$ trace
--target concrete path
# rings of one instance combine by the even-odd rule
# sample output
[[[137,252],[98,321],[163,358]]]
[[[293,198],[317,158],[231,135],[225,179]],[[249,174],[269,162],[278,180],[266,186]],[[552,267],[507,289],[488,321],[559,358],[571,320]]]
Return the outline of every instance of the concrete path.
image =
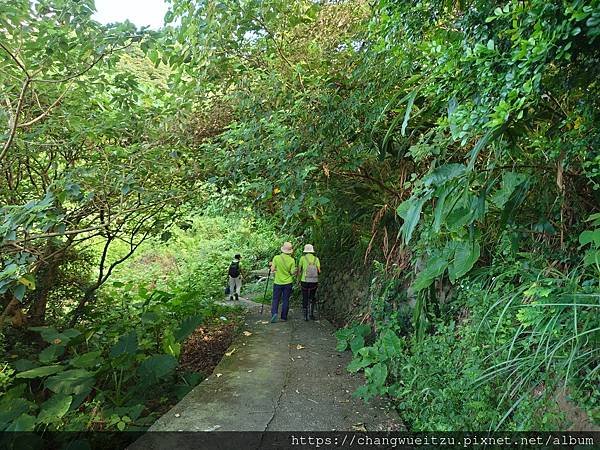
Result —
[[[249,307],[244,332],[231,346],[211,376],[194,389],[151,427],[149,431],[262,431],[399,430],[401,426],[396,414],[385,409],[381,401],[366,405],[362,400],[353,398],[351,394],[362,382],[362,376],[349,374],[345,369],[350,360],[350,353],[337,353],[333,326],[325,320],[305,322],[299,310],[291,310],[287,322],[269,323],[269,308],[266,304],[263,316],[259,314],[260,306],[248,301],[239,301]]]

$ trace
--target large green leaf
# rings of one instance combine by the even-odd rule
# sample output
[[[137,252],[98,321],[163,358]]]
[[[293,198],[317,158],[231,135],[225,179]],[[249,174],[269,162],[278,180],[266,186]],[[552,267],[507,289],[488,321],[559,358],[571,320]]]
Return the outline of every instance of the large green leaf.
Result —
[[[456,244],[456,247],[454,255],[454,260],[448,268],[448,274],[451,282],[454,283],[457,279],[461,277],[471,270],[471,269],[480,257],[480,246],[478,242],[461,242]]]
[[[365,369],[365,376],[369,382],[371,384],[375,387],[380,388],[384,386],[387,378],[388,370],[386,365],[382,363],[378,363],[373,366]]]
[[[357,372],[362,369],[372,364],[374,362],[368,358],[363,357],[359,355],[355,356],[346,368],[349,372]]]
[[[418,93],[419,89],[415,89],[410,95],[408,101],[406,109],[401,127],[401,135],[405,137],[406,128],[407,128],[413,106],[414,106],[414,102]]]
[[[33,431],[35,427],[36,422],[36,418],[28,414],[22,414],[7,427],[4,431],[11,432],[24,432]]]
[[[47,388],[56,393],[60,393],[69,395],[73,394],[77,395],[91,388],[95,383],[95,379],[92,372],[82,369],[71,369],[48,378],[45,383]]]
[[[492,195],[491,200],[498,208],[502,208],[506,204],[517,187],[528,179],[527,175],[514,172],[504,172],[502,180],[501,187]]]
[[[398,357],[402,350],[402,342],[393,330],[387,329],[380,338],[380,342],[382,353],[388,358],[393,358]]]
[[[491,129],[485,135],[480,138],[473,148],[470,153],[470,157],[469,162],[467,168],[468,171],[472,171],[475,165],[475,163],[480,152],[488,143],[491,139],[496,137],[499,133],[499,130],[495,130]]]
[[[430,185],[438,186],[443,184],[448,181],[458,177],[465,173],[466,169],[466,165],[454,163],[449,163],[436,168],[432,172],[428,174],[423,177],[423,182],[425,186],[432,186]]]
[[[102,361],[101,356],[101,351],[94,351],[83,354],[71,359],[70,364],[75,367],[80,368],[89,368],[95,366]]]
[[[73,398],[69,395],[59,394],[55,394],[48,400],[42,404],[37,419],[39,422],[46,423],[54,423],[60,420],[69,410]]]
[[[0,401],[0,431],[4,429],[11,422],[23,414],[27,413],[32,407],[32,403],[22,398],[16,398],[14,399],[9,399]]]
[[[430,198],[431,194],[430,192],[422,197],[412,197],[399,205],[397,209],[397,214],[404,219],[404,223],[403,223],[400,231],[403,238],[403,242],[407,244],[409,243],[416,227],[419,222],[422,208],[424,204]]]
[[[54,327],[48,326],[41,327],[30,327],[29,330],[39,332],[43,340],[51,344],[59,345],[64,345],[68,344],[70,340],[81,335],[79,331],[75,329],[65,329],[62,333],[57,331]]]
[[[138,369],[138,375],[143,379],[148,379],[151,381],[155,381],[168,375],[174,370],[177,365],[177,359],[170,355],[153,355],[143,361]]]
[[[52,365],[50,366],[44,366],[28,370],[17,374],[16,378],[32,379],[33,378],[44,377],[50,375],[56,374],[64,369],[64,367],[60,365]]]
[[[468,208],[460,206],[456,208],[451,212],[447,216],[445,222],[446,228],[450,231],[456,231],[458,230],[472,221],[472,210]]]
[[[600,247],[600,228],[593,230],[587,230],[582,232],[579,236],[579,242],[581,246],[583,246],[593,242],[595,246]]]
[[[353,338],[350,342],[350,347],[352,352],[355,353],[361,348],[363,348],[365,343],[364,337],[360,335],[357,335],[353,337]]]
[[[584,258],[584,262],[585,266],[592,265],[600,266],[600,250],[596,249],[590,249],[585,253]]]
[[[117,343],[111,348],[110,352],[110,356],[114,358],[124,354],[133,354],[137,351],[138,347],[138,342],[137,335],[136,331],[132,331],[124,335],[120,336]]]
[[[430,257],[425,268],[418,274],[412,286],[415,292],[417,292],[427,287],[439,276],[443,273],[448,266],[448,261],[446,257],[438,254]]]
[[[200,314],[189,317],[183,321],[173,334],[176,340],[180,342],[184,340],[200,325],[201,325],[204,319],[203,315]]]
[[[65,347],[61,345],[50,345],[40,352],[39,357],[40,362],[46,364],[54,361],[65,352]]]
[[[24,371],[32,369],[39,366],[37,362],[26,359],[19,359],[12,364],[17,370],[19,372],[24,372]]]
[[[54,343],[52,342],[59,338],[59,333],[54,327],[48,326],[41,327],[30,327],[29,330],[39,332],[43,340],[49,343]]]
[[[434,216],[434,220],[432,226],[434,232],[439,232],[441,227],[442,222],[444,218],[447,213],[446,208],[446,201],[449,195],[453,190],[450,186],[440,186],[436,191],[437,198],[435,203]]]

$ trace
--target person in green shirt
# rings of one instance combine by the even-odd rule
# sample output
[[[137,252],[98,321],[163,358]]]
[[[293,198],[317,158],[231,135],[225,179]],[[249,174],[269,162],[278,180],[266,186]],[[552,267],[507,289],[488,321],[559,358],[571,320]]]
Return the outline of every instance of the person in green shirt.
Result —
[[[289,300],[291,296],[293,281],[297,271],[295,261],[292,256],[293,248],[291,242],[285,242],[281,248],[281,254],[274,257],[270,265],[271,271],[275,273],[273,285],[273,297],[271,309],[272,316],[271,321],[273,323],[277,321],[279,305],[280,300],[282,300],[281,319],[286,322],[289,308]]]
[[[310,318],[315,321],[314,310],[315,312],[316,291],[318,287],[318,277],[321,271],[320,260],[314,253],[314,247],[310,244],[306,244],[303,251],[304,255],[300,259],[298,264],[299,268],[299,272],[298,274],[301,284],[304,321],[308,321],[309,313],[309,300],[310,302]]]

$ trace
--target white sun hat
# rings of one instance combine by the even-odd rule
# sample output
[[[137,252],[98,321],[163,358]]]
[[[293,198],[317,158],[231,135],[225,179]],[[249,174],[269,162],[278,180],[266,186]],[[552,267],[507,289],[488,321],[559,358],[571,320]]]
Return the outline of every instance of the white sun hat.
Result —
[[[281,252],[287,254],[291,254],[293,251],[293,247],[291,243],[289,242],[285,242],[281,248]]]
[[[303,252],[306,253],[314,253],[314,250],[313,245],[309,244],[305,244]]]

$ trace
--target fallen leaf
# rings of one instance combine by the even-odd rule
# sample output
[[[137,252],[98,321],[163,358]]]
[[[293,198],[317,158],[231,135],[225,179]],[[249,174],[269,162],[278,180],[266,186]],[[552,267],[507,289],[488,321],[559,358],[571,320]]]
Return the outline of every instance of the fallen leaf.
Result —
[[[176,415],[175,413],[175,417],[178,418],[181,416],[178,412]]]
[[[251,369],[247,371],[249,372],[247,373],[250,373],[254,371]]]
[[[216,376],[218,378],[222,376],[222,373],[217,373]]]
[[[305,347],[299,344],[296,346],[297,351],[298,350],[300,350],[305,348]]]
[[[245,331],[243,332],[244,336],[251,336],[252,334],[252,333],[248,331]]]
[[[295,391],[298,395],[300,393],[298,389],[295,390]]]
[[[226,356],[231,356],[236,350],[236,348],[234,348],[230,351],[225,353]]]

